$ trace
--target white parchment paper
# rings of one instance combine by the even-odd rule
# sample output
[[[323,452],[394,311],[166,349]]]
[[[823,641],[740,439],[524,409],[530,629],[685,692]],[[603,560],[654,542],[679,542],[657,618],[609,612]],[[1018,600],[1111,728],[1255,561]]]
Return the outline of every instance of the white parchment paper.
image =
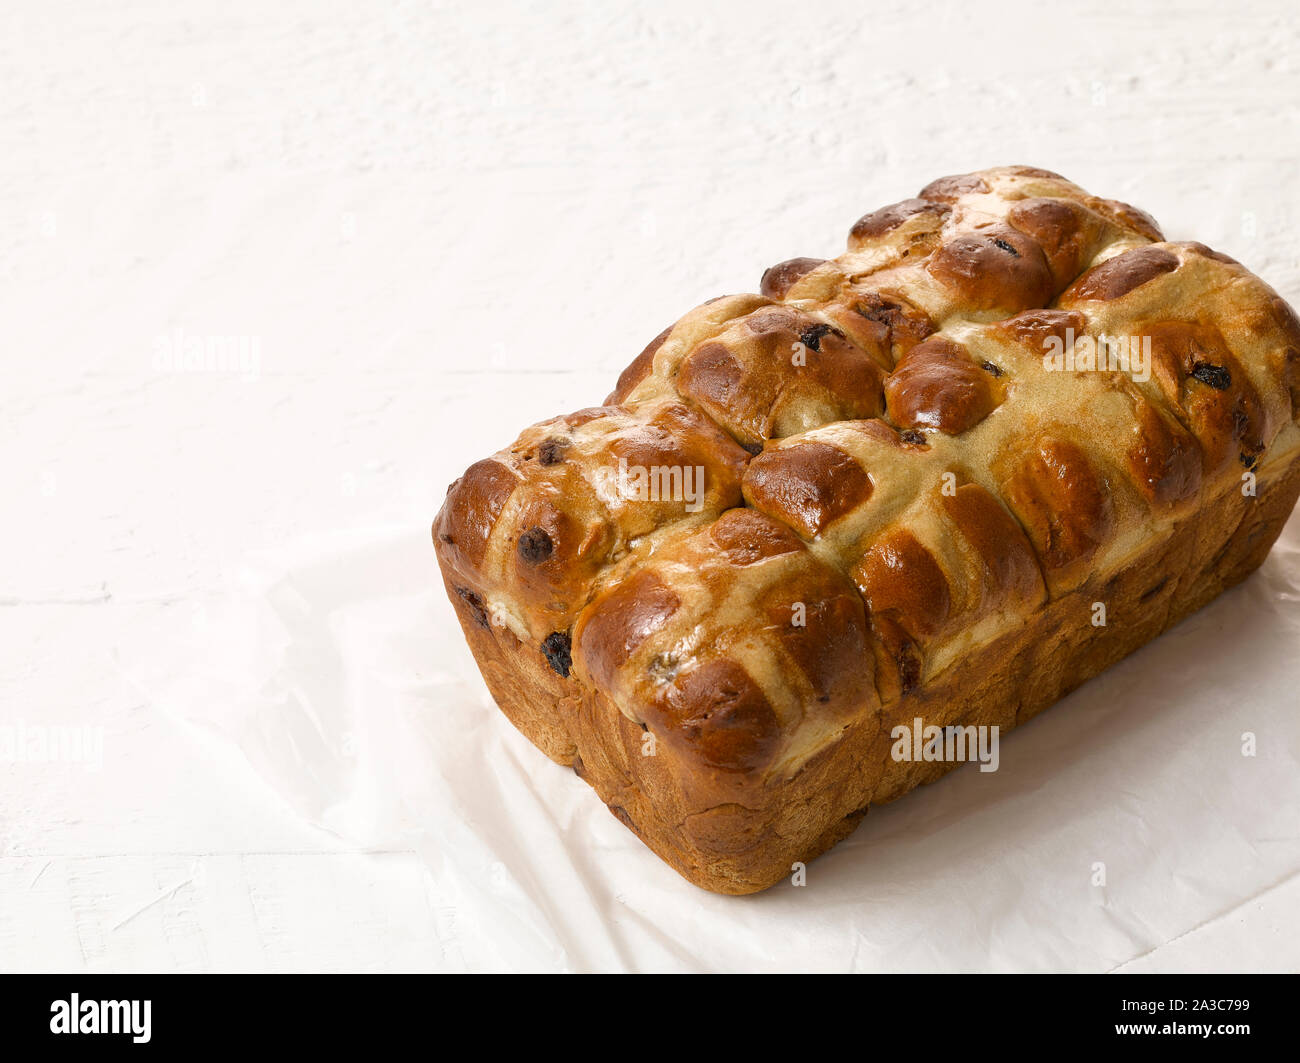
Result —
[[[381,528],[301,542],[249,559],[230,588],[165,630],[132,632],[120,650],[125,671],[160,708],[242,754],[307,819],[360,845],[413,847],[427,860],[443,933],[443,963],[449,970],[690,971],[1113,970],[1223,916],[1300,872],[1300,521],[1293,519],[1263,567],[1249,580],[1022,728],[1002,737],[999,771],[981,774],[973,764],[870,814],[852,837],[809,866],[806,886],[783,885],[748,899],[713,896],[684,882],[612,817],[586,784],[536,751],[494,708],[444,597],[425,526]],[[1242,755],[1245,733],[1255,735],[1256,755]]]

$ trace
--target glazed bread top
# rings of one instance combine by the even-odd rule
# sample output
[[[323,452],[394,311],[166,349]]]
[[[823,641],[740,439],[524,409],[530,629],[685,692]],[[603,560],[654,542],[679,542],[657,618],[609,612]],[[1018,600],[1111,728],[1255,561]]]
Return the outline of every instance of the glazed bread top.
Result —
[[[444,573],[471,622],[511,632],[561,677],[593,686],[675,752],[674,769],[722,801],[792,773],[860,714],[874,714],[997,637],[1032,620],[1047,600],[1105,580],[1169,526],[1253,474],[1293,461],[1300,446],[1300,321],[1280,297],[1238,263],[1197,243],[1167,243],[1149,215],[1035,168],[1005,167],[934,181],[914,197],[864,216],[850,230],[847,252],[832,260],[794,258],[764,272],[759,295],[724,296],[695,309],[657,337],[625,370],[605,404],[532,426],[510,448],[474,465],[452,485],[433,530]]]

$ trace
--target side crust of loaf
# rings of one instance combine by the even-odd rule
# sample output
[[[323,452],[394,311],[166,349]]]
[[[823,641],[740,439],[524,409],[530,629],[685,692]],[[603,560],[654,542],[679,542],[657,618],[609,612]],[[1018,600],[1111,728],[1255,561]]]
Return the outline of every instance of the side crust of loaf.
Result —
[[[551,759],[570,768],[596,790],[611,812],[666,862],[697,887],[725,894],[749,894],[772,886],[850,834],[873,805],[890,801],[960,765],[952,762],[904,762],[891,759],[891,729],[921,716],[927,725],[997,725],[1003,733],[1024,722],[1243,580],[1263,561],[1300,496],[1300,462],[1259,469],[1256,497],[1235,489],[1214,496],[1106,581],[1092,580],[1049,604],[1026,624],[950,667],[937,681],[905,695],[876,714],[851,719],[837,740],[811,758],[792,778],[771,781],[749,805],[711,803],[714,791],[690,773],[677,773],[673,756],[643,755],[645,732],[599,691],[554,672],[533,646],[523,644],[505,628],[486,624],[448,580],[447,591],[488,688],[510,722]],[[1106,604],[1106,626],[1096,628],[1091,621],[1095,601]]]

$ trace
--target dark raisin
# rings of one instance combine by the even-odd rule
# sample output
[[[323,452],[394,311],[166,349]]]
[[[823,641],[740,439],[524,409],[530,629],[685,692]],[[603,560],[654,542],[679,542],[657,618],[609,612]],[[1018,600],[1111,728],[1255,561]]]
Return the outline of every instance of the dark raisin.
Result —
[[[918,687],[921,676],[921,661],[911,641],[905,641],[899,649],[898,658],[900,677],[901,692],[905,694],[914,690]]]
[[[564,632],[553,632],[541,643],[541,650],[553,670],[562,677],[568,678],[572,664],[571,647],[571,638],[569,634]]]
[[[469,609],[475,622],[484,629],[491,629],[482,598],[476,593],[466,588],[456,587],[455,592],[465,603]]]
[[[923,432],[915,429],[906,429],[899,433],[899,437],[903,442],[916,445],[921,445],[926,443],[926,437]]]
[[[1000,238],[994,238],[993,243],[998,247],[1016,258],[1020,258],[1020,255],[1013,245]]]
[[[440,533],[438,537],[440,541],[446,544],[453,545],[454,541],[453,537],[447,533]]]
[[[765,445],[761,442],[757,443],[747,443],[743,442],[739,445],[751,455],[759,455],[763,450]]]
[[[831,332],[831,326],[821,323],[810,326],[799,333],[800,342],[813,351],[820,351],[820,344],[822,337]]]
[[[554,545],[550,536],[542,527],[534,527],[524,532],[519,538],[517,547],[519,555],[523,560],[532,564],[536,564],[546,561],[552,554]]]
[[[893,325],[903,316],[902,307],[898,304],[879,298],[874,304],[858,303],[853,308],[856,313],[865,318],[886,325]]]
[[[548,438],[541,443],[538,448],[538,460],[541,465],[546,466],[557,464],[564,460],[564,455],[570,445],[569,441],[561,438]]]
[[[1194,365],[1191,375],[1198,380],[1216,390],[1225,391],[1231,386],[1231,378],[1229,370],[1224,367],[1205,362],[1199,362]]]
[[[1003,376],[1003,371],[993,363],[989,361],[984,361],[980,364],[982,369],[990,373],[996,378]]]
[[[1240,463],[1248,470],[1254,471],[1260,457],[1257,455],[1249,454],[1245,452],[1241,452],[1239,456]]]

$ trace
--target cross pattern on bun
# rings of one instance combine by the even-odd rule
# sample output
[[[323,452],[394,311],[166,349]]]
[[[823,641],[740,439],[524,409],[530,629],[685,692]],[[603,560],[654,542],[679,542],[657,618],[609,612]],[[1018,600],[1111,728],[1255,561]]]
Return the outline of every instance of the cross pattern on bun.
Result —
[[[511,447],[473,465],[450,488],[433,533],[449,594],[491,689],[508,716],[548,754],[587,777],[619,817],[689,879],[708,888],[741,894],[768,886],[851,830],[866,809],[950,768],[896,763],[888,754],[890,728],[917,716],[941,726],[982,720],[1010,728],[1241,578],[1261,561],[1300,491],[1300,323],[1284,300],[1237,262],[1196,242],[1167,242],[1149,215],[1041,170],[1016,165],[936,180],[911,198],[859,218],[837,259],[793,258],[763,272],[759,294],[717,298],[684,315],[633,359],[605,403],[529,427]],[[1105,627],[1093,622],[1097,602],[1110,611]]]

